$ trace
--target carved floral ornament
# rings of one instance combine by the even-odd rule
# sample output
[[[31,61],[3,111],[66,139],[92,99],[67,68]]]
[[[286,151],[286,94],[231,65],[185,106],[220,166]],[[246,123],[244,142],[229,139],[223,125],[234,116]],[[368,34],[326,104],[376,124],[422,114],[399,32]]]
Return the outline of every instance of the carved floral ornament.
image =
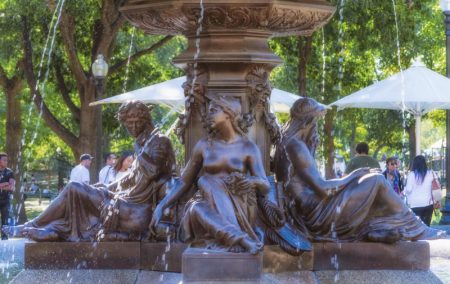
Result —
[[[281,137],[281,131],[274,114],[270,112],[269,101],[272,88],[269,79],[269,71],[272,67],[261,64],[251,66],[246,78],[250,92],[249,96],[250,110],[249,116],[258,120],[258,111],[261,111],[261,118],[263,118],[270,136],[272,144],[276,144]]]
[[[188,64],[186,71],[187,76],[187,80],[182,86],[184,90],[185,100],[185,112],[179,115],[179,119],[175,129],[175,132],[183,145],[185,141],[185,133],[193,112],[197,111],[200,114],[203,124],[205,123],[206,111],[206,104],[205,97],[208,79],[208,73],[207,68],[203,65],[199,65],[195,68],[193,64]],[[206,129],[204,125],[202,126]]]
[[[309,7],[294,7],[290,6],[290,8],[259,6],[253,5],[235,7],[224,5],[205,8],[203,23],[204,29],[251,29],[262,30],[271,32],[275,36],[283,36],[296,34],[301,35],[309,34],[326,23],[335,11],[327,5],[325,9],[316,9]],[[191,33],[195,30],[200,13],[200,7],[183,6],[181,7],[152,7],[139,10],[124,10],[123,12],[129,21],[133,23],[138,27],[152,34],[187,34]]]

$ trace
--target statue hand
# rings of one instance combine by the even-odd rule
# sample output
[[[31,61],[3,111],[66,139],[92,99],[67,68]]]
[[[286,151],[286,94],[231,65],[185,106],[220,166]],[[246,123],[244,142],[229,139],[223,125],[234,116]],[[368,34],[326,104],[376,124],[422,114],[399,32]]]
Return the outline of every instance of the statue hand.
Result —
[[[255,190],[256,186],[256,182],[254,178],[250,177],[246,177],[237,182],[237,186],[238,186],[240,192],[245,193],[251,192],[251,191]]]
[[[160,221],[163,215],[163,213],[162,204],[159,204],[154,211],[152,217],[151,221],[149,225],[149,230],[152,236],[156,234],[156,227]]]

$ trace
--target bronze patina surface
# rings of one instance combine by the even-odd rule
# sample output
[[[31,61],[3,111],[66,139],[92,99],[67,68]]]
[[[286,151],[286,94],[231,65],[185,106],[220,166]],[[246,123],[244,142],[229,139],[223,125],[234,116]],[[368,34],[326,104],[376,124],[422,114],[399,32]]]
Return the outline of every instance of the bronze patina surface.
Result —
[[[245,120],[249,130],[247,134],[248,138],[257,145],[261,152],[263,166],[268,174],[270,146],[280,138],[280,132],[274,114],[270,111],[268,101],[272,88],[269,81],[269,76],[272,69],[282,62],[279,57],[272,53],[268,45],[268,39],[273,36],[306,35],[323,26],[333,15],[335,8],[324,0],[310,0],[306,1],[292,0],[281,1],[275,0],[246,0],[242,1],[204,0],[204,9],[202,14],[199,0],[127,0],[120,10],[130,23],[150,34],[183,35],[188,38],[188,47],[181,55],[174,59],[175,64],[186,71],[187,81],[184,85],[186,99],[186,112],[181,116],[177,131],[179,137],[185,144],[186,162],[192,157],[195,146],[199,140],[208,136],[205,122],[209,98],[229,96],[240,100]],[[202,18],[200,36],[195,36]]]
[[[369,242],[335,243],[331,242],[314,243],[314,260],[313,271],[336,270],[336,266],[340,270],[428,270],[430,267],[430,247],[428,242],[420,241],[415,242],[398,242],[394,244],[388,244]]]
[[[103,242],[95,243],[81,242],[77,243],[71,242],[29,242],[25,244],[25,250],[24,265],[26,269],[140,269],[140,242]]]
[[[129,174],[119,181],[106,186],[101,184],[93,186],[74,182],[70,182],[52,203],[39,216],[23,225],[4,229],[11,235],[21,236],[38,241],[136,241],[147,235],[148,227],[154,207],[163,196],[166,183],[172,179],[175,163],[174,153],[169,139],[161,134],[155,129],[151,120],[149,108],[140,102],[130,102],[121,106],[118,113],[119,120],[135,139],[136,159]],[[165,239],[164,236],[157,237]]]
[[[177,201],[188,193],[191,187],[195,186],[198,190],[186,206],[184,215],[181,222],[181,239],[194,247],[198,247],[224,251],[257,253],[263,249],[262,236],[258,235],[257,226],[257,206],[277,210],[263,204],[270,202],[265,198],[270,186],[264,171],[260,153],[256,145],[244,136],[245,132],[241,111],[242,107],[238,99],[227,97],[212,98],[209,104],[207,117],[208,137],[200,140],[194,148],[193,153],[178,182],[158,205],[153,215],[151,226],[156,226],[163,214],[164,210],[174,205]]]
[[[317,121],[325,112],[325,108],[314,100],[310,98],[301,98],[295,102],[290,112],[290,119],[283,129],[283,137],[276,150],[275,159],[275,170],[277,181],[283,185],[284,207],[289,223],[296,229],[312,240],[325,241],[336,241],[347,242],[364,240],[368,241],[392,243],[402,240],[415,240],[439,238],[444,232],[429,228],[419,220],[392,189],[383,176],[377,173],[369,173],[369,169],[357,169],[344,178],[329,180],[324,180],[316,167],[315,152],[318,142]]]

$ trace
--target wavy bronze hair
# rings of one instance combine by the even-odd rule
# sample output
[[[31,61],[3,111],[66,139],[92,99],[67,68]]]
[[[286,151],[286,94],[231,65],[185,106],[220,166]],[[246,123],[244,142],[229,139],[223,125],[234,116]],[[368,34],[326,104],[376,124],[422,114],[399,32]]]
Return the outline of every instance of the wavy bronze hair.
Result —
[[[125,122],[127,118],[131,117],[131,116],[140,118],[141,119],[146,121],[150,121],[148,122],[153,125],[151,115],[150,113],[152,108],[145,105],[143,102],[139,101],[128,101],[130,102],[123,103],[120,107],[117,114],[117,118],[121,124],[122,123]]]
[[[290,118],[283,128],[282,131],[282,143],[287,141],[295,135],[302,134],[299,138],[303,140],[307,145],[310,149],[314,157],[316,147],[318,142],[317,124],[315,121],[316,118],[322,116],[326,113],[326,108],[321,104],[311,98],[299,98],[293,105],[290,110]],[[314,124],[313,128],[307,133],[300,133],[302,129],[303,129],[312,124]]]
[[[225,97],[221,96],[219,97],[211,99],[210,104],[214,104],[220,107],[230,118],[231,123],[234,129],[239,135],[244,136],[248,130],[249,125],[248,120],[242,113],[242,108],[239,99],[230,97]],[[215,134],[211,131],[210,132],[211,134]]]

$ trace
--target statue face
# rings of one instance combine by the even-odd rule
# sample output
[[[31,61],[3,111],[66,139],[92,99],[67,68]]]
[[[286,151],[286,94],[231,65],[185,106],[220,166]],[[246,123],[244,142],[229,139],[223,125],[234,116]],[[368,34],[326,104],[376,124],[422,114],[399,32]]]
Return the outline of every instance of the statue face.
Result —
[[[216,104],[212,103],[211,103],[208,108],[207,121],[208,123],[212,129],[216,129],[224,124],[225,122],[226,121],[230,119],[228,115],[224,112],[222,108]]]
[[[145,130],[147,123],[148,122],[142,119],[143,118],[135,117],[128,117],[123,123],[123,124],[129,133],[129,134],[135,138],[136,138]]]

